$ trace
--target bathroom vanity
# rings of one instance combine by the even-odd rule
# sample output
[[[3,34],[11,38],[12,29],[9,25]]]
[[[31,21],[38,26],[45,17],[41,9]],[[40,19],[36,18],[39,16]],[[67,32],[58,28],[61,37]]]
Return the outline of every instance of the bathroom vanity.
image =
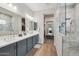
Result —
[[[2,35],[3,37],[1,38],[1,36],[0,36],[0,56],[24,56],[28,54],[32,49],[38,43],[38,40],[39,40],[39,34],[37,29],[37,22],[31,21],[29,20],[29,24],[28,25],[29,25],[27,29],[30,29],[26,32],[26,28],[25,28],[26,26],[25,26],[25,18],[22,18],[22,24],[21,24],[22,26],[21,26],[21,31],[22,33],[18,33],[18,35],[14,34],[13,33],[18,32],[18,30],[16,32],[15,29],[13,29],[11,31],[9,30],[10,33],[9,35],[10,35],[10,37],[9,36],[6,36],[6,35],[4,36],[4,35]],[[11,26],[10,28],[13,27]],[[14,32],[12,33],[12,32]],[[11,23],[12,24],[12,23]],[[14,26],[14,25],[13,26]],[[18,27],[18,26],[17,26]],[[7,30],[6,30],[7,31]],[[19,31],[20,32],[20,31]],[[3,39],[2,39],[3,38]]]
[[[14,13],[8,14],[4,11],[4,12],[3,14],[0,10],[0,56],[24,56],[28,54],[30,52],[28,51],[32,51],[31,50],[38,42],[39,38],[39,34],[37,28],[38,30],[37,23],[38,22],[35,22],[33,17],[32,16],[33,19],[32,19],[25,17],[22,16]],[[3,10],[5,10],[4,7]],[[23,33],[20,33],[21,32]]]
[[[10,40],[0,42],[0,56],[24,56],[28,54],[34,46],[38,43],[39,37],[39,36],[38,32],[33,32],[35,33],[24,35],[26,36],[18,37],[14,38]]]

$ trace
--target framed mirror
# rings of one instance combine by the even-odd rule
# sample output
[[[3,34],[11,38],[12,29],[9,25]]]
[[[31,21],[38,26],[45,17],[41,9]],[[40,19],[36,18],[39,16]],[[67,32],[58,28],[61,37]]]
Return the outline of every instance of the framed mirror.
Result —
[[[29,23],[29,31],[36,31],[38,27],[37,22],[30,20]]]

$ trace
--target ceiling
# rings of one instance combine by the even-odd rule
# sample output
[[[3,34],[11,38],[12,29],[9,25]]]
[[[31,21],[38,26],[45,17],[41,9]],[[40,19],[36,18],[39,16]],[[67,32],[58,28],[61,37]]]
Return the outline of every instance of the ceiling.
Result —
[[[55,8],[56,7],[56,3],[26,3],[27,6],[33,11],[40,11],[52,8]]]
[[[72,8],[78,3],[65,3],[67,4],[63,3],[59,3],[58,5],[63,8],[64,6],[65,8],[65,4],[67,8]]]

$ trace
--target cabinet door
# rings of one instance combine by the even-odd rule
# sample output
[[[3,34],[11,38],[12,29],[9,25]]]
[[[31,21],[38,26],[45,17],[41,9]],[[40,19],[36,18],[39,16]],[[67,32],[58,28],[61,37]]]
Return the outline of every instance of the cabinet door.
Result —
[[[27,51],[26,46],[26,39],[18,42],[17,43],[17,56],[25,56]]]
[[[33,36],[33,48],[35,46],[36,42],[36,36]]]
[[[32,39],[32,37],[31,37],[26,40],[28,40],[27,44],[28,42],[28,52],[32,49],[33,45],[31,44],[33,44]]]
[[[16,56],[16,43],[12,44],[10,46],[10,56]]]
[[[34,36],[36,37],[36,44],[38,44],[39,39],[39,35]]]
[[[26,55],[28,52],[28,39],[26,39]]]
[[[15,56],[16,54],[16,43],[13,44],[0,48],[0,56]]]
[[[40,35],[35,35],[33,38],[33,46],[35,46],[35,44],[38,44],[39,36]]]

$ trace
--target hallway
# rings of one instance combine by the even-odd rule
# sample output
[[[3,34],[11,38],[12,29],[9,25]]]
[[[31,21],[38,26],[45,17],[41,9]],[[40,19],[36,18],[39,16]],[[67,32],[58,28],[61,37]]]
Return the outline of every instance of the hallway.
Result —
[[[55,48],[52,40],[46,39],[45,42],[41,47],[42,48],[36,49],[37,48],[32,49],[32,51],[30,55],[31,56],[57,56],[56,49]]]

